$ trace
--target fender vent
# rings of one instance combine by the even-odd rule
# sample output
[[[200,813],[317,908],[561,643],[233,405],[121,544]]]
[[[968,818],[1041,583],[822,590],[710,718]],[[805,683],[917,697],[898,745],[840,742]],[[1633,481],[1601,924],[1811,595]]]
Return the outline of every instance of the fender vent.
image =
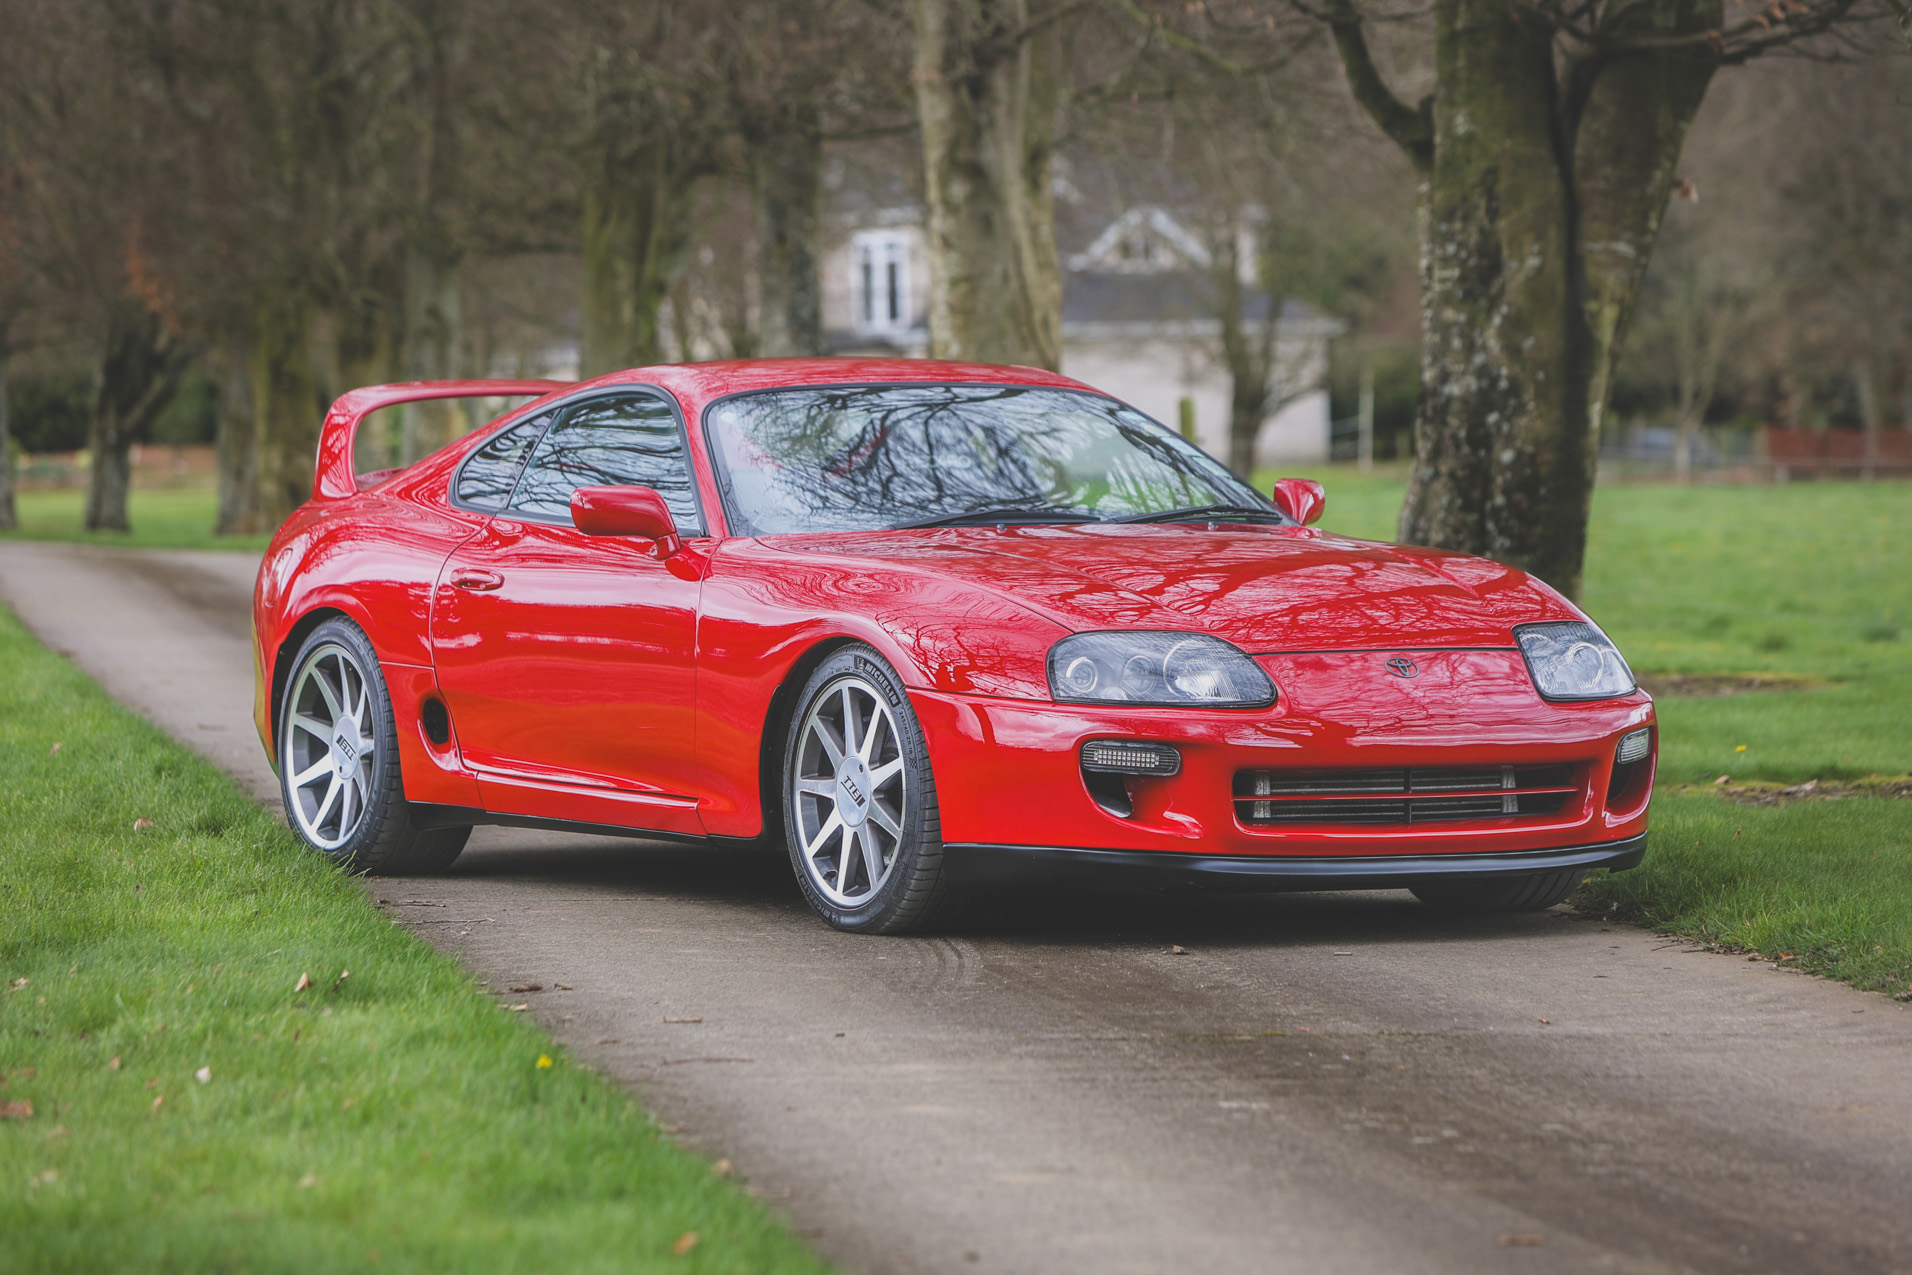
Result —
[[[1233,785],[1237,818],[1245,825],[1307,823],[1410,824],[1420,822],[1544,817],[1558,814],[1581,789],[1572,765],[1445,768],[1413,768],[1238,772]]]

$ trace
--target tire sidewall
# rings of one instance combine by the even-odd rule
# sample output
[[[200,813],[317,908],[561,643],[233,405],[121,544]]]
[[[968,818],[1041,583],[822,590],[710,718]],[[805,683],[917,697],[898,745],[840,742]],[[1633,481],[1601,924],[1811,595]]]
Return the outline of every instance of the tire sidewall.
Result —
[[[789,859],[806,902],[828,924],[845,931],[882,933],[909,927],[940,877],[942,861],[940,826],[926,740],[900,677],[872,647],[859,643],[837,648],[818,665],[804,685],[786,731],[780,771],[779,810]],[[857,677],[880,691],[895,723],[905,764],[904,834],[899,841],[897,858],[884,882],[868,902],[849,909],[825,896],[813,881],[800,843],[801,825],[794,812],[794,786],[803,724],[823,694],[846,677]]]
[[[345,867],[362,867],[366,851],[379,843],[393,814],[387,794],[403,787],[396,782],[397,742],[390,697],[375,650],[361,629],[346,618],[333,618],[322,623],[306,637],[292,663],[277,710],[279,727],[274,756],[288,825],[308,848]],[[352,657],[367,681],[376,745],[372,777],[366,808],[351,836],[337,847],[322,847],[309,840],[297,821],[286,751],[299,672],[318,649],[331,644],[344,648]]]

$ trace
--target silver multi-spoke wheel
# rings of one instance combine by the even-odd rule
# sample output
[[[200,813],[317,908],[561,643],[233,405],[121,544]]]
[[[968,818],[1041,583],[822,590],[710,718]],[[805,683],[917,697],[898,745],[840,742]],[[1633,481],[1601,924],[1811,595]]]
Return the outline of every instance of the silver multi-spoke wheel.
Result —
[[[357,658],[337,642],[328,642],[311,650],[293,674],[283,733],[282,756],[289,812],[306,838],[320,849],[335,850],[347,843],[365,817],[374,783],[376,754],[373,690]]]
[[[860,676],[850,675],[833,682],[814,699],[801,724],[792,760],[791,811],[797,851],[812,886],[835,906],[854,909],[870,902],[894,870],[902,849],[908,787],[905,758],[896,720],[879,689]]]

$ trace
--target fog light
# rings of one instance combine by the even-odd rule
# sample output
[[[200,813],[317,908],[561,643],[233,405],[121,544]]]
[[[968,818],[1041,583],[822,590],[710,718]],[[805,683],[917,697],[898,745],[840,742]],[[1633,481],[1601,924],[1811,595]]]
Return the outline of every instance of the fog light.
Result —
[[[1178,750],[1170,745],[1132,741],[1094,740],[1083,744],[1081,759],[1082,770],[1094,772],[1159,776],[1171,776],[1180,772],[1181,760]]]
[[[1624,735],[1618,746],[1616,757],[1616,765],[1629,765],[1646,758],[1650,750],[1651,728],[1643,728]]]

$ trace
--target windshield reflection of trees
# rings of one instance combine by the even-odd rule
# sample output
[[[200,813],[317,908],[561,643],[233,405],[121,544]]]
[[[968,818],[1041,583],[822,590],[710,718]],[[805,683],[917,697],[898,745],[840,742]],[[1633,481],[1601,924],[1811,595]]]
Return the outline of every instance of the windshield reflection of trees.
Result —
[[[727,491],[759,534],[795,531],[873,529],[904,522],[987,509],[1061,510],[1117,516],[1255,498],[1215,462],[1140,414],[1107,400],[1072,392],[1019,387],[932,385],[774,391],[733,399],[714,417],[727,473]]]

